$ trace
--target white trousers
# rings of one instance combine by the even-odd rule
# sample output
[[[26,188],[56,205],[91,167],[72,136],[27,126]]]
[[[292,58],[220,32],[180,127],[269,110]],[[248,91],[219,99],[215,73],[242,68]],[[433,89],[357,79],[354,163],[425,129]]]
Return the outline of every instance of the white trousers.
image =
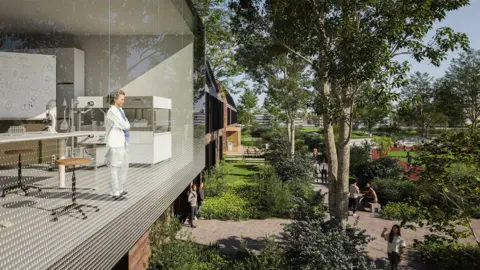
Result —
[[[110,190],[110,196],[118,196],[124,191],[125,183],[127,178],[129,166],[128,153],[128,148],[123,147],[121,148],[111,148],[109,155],[109,166],[111,171]]]

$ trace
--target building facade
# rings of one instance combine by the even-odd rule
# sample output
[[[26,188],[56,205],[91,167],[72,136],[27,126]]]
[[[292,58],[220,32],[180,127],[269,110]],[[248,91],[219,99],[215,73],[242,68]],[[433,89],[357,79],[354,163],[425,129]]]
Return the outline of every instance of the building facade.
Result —
[[[171,102],[171,108],[165,122],[158,124],[158,116],[140,109],[125,110],[126,116],[138,132],[146,131],[145,138],[154,137],[159,130],[171,133],[169,158],[156,164],[131,163],[126,185],[127,195],[118,201],[109,196],[110,172],[104,165],[94,169],[87,166],[76,166],[76,190],[72,177],[72,170],[67,168],[62,186],[60,167],[50,166],[60,157],[85,157],[88,151],[81,143],[85,139],[78,130],[66,139],[66,145],[71,148],[68,155],[57,137],[16,143],[0,141],[0,189],[4,189],[17,185],[17,157],[10,154],[20,149],[29,152],[21,156],[24,183],[44,187],[41,191],[31,189],[26,192],[15,190],[0,198],[0,269],[145,269],[149,254],[148,243],[149,228],[173,203],[199,175],[205,166],[206,106],[210,105],[205,96],[204,30],[201,22],[190,0],[88,0],[56,0],[42,1],[20,0],[0,0],[0,126],[3,133],[11,126],[22,125],[28,134],[40,134],[44,123],[22,117],[3,117],[12,113],[11,109],[22,105],[26,114],[37,107],[45,108],[46,104],[37,104],[47,95],[49,99],[56,100],[63,89],[71,87],[75,97],[108,97],[114,90],[123,89],[127,97],[160,97]],[[105,109],[78,111],[82,131],[102,132]],[[78,203],[95,206],[99,212],[85,210],[86,220],[76,211],[52,221],[55,209],[73,202],[74,193]],[[138,142],[131,142],[130,151],[142,149],[155,155],[167,149],[154,150]],[[36,61],[32,55],[52,56],[56,60],[51,67]],[[56,96],[44,88],[53,81],[56,88]],[[28,102],[27,106],[15,103],[19,96]],[[58,119],[59,123],[74,121],[67,114],[66,118]],[[152,121],[157,121],[152,131]]]
[[[234,100],[228,92],[222,89],[221,85],[215,78],[212,69],[207,62],[206,76],[205,99],[206,103],[205,126],[205,164],[207,168],[218,165],[222,159],[225,152],[241,149],[241,129],[237,124],[237,110]]]

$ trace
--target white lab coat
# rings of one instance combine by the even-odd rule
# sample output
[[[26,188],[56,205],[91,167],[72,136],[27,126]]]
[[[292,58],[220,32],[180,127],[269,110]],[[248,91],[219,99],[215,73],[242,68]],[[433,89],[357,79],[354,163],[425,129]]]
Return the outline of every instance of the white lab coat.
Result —
[[[108,111],[105,119],[106,135],[105,142],[106,140],[106,149],[105,162],[111,170],[111,179],[110,184],[111,188],[110,195],[115,196],[119,196],[124,190],[124,186],[127,178],[129,161],[128,160],[128,143],[125,139],[124,130],[130,130],[130,125],[128,119],[124,120],[120,112],[122,109],[112,105]]]

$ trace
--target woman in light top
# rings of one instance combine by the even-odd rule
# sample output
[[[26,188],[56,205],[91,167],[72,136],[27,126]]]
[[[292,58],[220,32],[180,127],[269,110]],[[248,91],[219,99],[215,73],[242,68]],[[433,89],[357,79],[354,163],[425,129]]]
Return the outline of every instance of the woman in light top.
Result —
[[[405,242],[401,236],[400,225],[393,225],[391,229],[390,233],[386,233],[388,229],[384,227],[381,237],[387,241],[387,250],[389,262],[390,262],[391,270],[397,270],[400,263],[403,259],[404,254],[404,250],[406,246]]]

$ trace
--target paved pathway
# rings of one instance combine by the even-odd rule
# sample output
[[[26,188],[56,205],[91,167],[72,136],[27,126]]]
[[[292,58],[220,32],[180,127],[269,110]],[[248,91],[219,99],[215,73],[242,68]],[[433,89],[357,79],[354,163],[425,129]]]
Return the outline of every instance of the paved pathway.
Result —
[[[261,241],[268,235],[280,235],[283,229],[283,225],[292,221],[280,219],[268,219],[266,220],[252,220],[236,222],[232,221],[204,220],[200,220],[195,223],[199,226],[195,229],[184,227],[181,231],[190,233],[195,242],[203,244],[218,243],[221,249],[228,253],[234,253],[243,247],[241,239],[243,239],[248,248],[258,252],[262,248]],[[357,222],[356,226],[366,230],[368,234],[376,238],[376,239],[369,243],[369,254],[376,262],[378,269],[385,269],[386,259],[386,242],[379,237],[384,227],[390,228],[397,222],[385,220],[375,217],[371,217],[370,213],[359,211],[357,217],[349,219],[349,223],[353,224]],[[418,257],[412,252],[408,252],[415,238],[419,239],[429,231],[420,228],[415,232],[406,229],[402,231],[402,235],[407,243],[407,250],[406,257],[403,263],[403,269],[422,269]],[[325,186],[316,184],[313,188],[317,191],[321,189],[324,192],[329,191]],[[474,226],[480,233],[480,221],[476,220]],[[325,204],[329,200],[325,197]]]

